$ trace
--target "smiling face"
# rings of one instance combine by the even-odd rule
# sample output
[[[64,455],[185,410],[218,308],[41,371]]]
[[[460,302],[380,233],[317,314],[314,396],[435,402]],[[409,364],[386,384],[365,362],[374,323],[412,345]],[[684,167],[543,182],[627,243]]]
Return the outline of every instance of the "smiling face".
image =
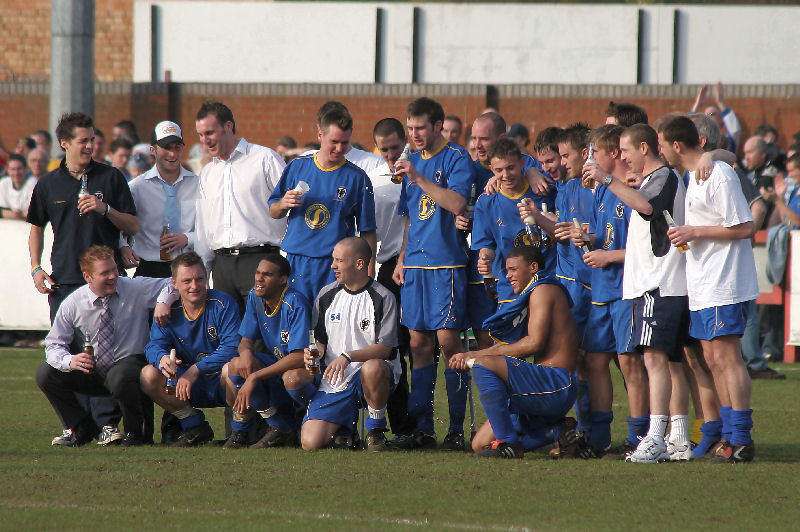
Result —
[[[471,132],[478,158],[482,164],[488,164],[488,153],[494,145],[500,136],[494,133],[492,120],[484,119],[479,118],[473,123]]]
[[[548,147],[545,149],[537,153],[537,157],[541,164],[543,170],[549,174],[554,180],[563,180],[566,174],[566,169],[562,164],[562,160],[559,154]]]
[[[155,159],[155,163],[159,172],[162,176],[166,175],[170,176],[178,174],[180,170],[182,153],[183,155],[184,145],[178,141],[170,142],[166,147],[162,147],[157,144],[151,145],[151,153]]]
[[[207,297],[207,282],[205,272],[201,264],[196,264],[191,266],[179,265],[175,275],[172,280],[173,285],[179,293],[181,299],[184,303],[188,303],[196,307],[202,305],[205,301]]]
[[[582,172],[582,168],[586,159],[585,154],[586,150],[579,150],[573,147],[571,143],[567,142],[565,143],[559,143],[558,146],[562,164],[565,168],[567,178],[571,179],[572,178],[580,177]]]
[[[343,130],[336,125],[331,124],[324,130],[318,127],[318,137],[320,144],[320,149],[318,155],[319,160],[325,166],[334,166],[342,162],[350,148],[350,138],[352,134],[352,130]]]
[[[621,158],[628,166],[632,172],[638,173],[642,173],[644,168],[645,158],[641,148],[634,145],[630,138],[623,134],[620,139],[620,146]]]
[[[93,261],[90,271],[84,271],[83,276],[85,280],[94,294],[100,297],[108,296],[115,293],[119,276],[118,268],[116,262],[112,259],[107,259],[103,260]]]
[[[196,130],[198,134],[200,143],[205,147],[210,155],[225,160],[229,157],[236,145],[236,138],[233,132],[234,124],[229,121],[222,125],[214,114],[209,114],[205,117],[196,121]]]
[[[65,151],[66,164],[70,169],[87,166],[91,161],[94,144],[94,132],[93,128],[79,127],[74,127],[72,138],[68,140],[64,139],[60,140],[60,145]]]
[[[500,186],[504,191],[512,193],[520,193],[525,187],[526,183],[523,179],[522,172],[523,163],[521,157],[512,156],[507,157],[495,157],[491,159],[491,169],[495,177],[499,179]]]
[[[536,262],[531,263],[527,263],[523,257],[515,256],[517,257],[510,257],[506,259],[506,276],[515,294],[521,293],[529,283],[538,270],[538,266]]]

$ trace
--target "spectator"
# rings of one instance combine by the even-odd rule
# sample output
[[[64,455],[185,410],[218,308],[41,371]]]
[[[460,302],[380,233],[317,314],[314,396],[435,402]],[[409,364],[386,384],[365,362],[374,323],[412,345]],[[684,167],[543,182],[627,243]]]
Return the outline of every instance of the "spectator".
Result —
[[[741,126],[738,119],[732,109],[728,108],[724,102],[724,90],[722,82],[717,82],[714,93],[715,98],[712,102],[708,96],[708,85],[703,85],[699,90],[695,101],[690,112],[701,112],[713,118],[722,132],[724,129],[727,140],[726,145],[718,146],[734,153],[737,152],[741,130]]]
[[[133,145],[138,144],[140,141],[139,137],[137,133],[135,124],[129,120],[122,120],[115,124],[112,129],[112,141],[121,138],[125,138]]]
[[[109,157],[111,166],[120,170],[126,178],[126,180],[130,180],[130,176],[127,172],[126,166],[131,155],[133,145],[125,138],[117,138],[111,142],[109,147],[110,153]]]
[[[519,147],[522,155],[528,154],[528,147],[530,143],[530,133],[527,127],[521,123],[514,123],[509,126],[506,135],[506,137],[515,142]]]
[[[37,180],[30,177],[26,177],[27,171],[25,159],[21,154],[10,154],[7,167],[8,176],[0,179],[0,218],[26,220],[31,196]]]
[[[610,100],[605,112],[606,118],[606,124],[620,125],[626,128],[638,123],[648,124],[648,115],[644,109],[634,104],[628,103],[618,103]]]
[[[463,132],[463,124],[460,118],[454,115],[447,115],[444,120],[442,129],[442,133],[446,140],[455,144],[460,144],[460,139]]]

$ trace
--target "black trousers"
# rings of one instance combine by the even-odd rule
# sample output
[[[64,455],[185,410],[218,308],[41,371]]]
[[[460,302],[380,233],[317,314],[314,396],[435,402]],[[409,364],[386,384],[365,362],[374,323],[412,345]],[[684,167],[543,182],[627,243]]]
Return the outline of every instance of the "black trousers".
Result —
[[[396,434],[411,434],[415,427],[414,420],[408,416],[408,398],[409,394],[408,375],[406,359],[410,353],[410,336],[407,327],[399,325],[400,291],[400,286],[393,281],[392,276],[398,259],[396,255],[379,266],[377,281],[395,295],[398,311],[398,348],[402,371],[399,383],[390,396],[387,403],[387,414],[392,432]]]
[[[74,429],[92,425],[91,413],[76,398],[76,392],[92,397],[109,397],[119,404],[123,416],[125,431],[143,439],[152,438],[153,402],[140,390],[140,370],[148,363],[143,355],[132,355],[117,361],[109,369],[104,378],[96,372],[88,374],[77,370],[65,372],[56,369],[45,362],[36,370],[36,383],[48,399],[61,420],[63,426]],[[150,418],[149,434],[146,433],[146,419]]]
[[[171,262],[162,262],[141,260],[133,277],[142,277],[165,278],[171,277]]]

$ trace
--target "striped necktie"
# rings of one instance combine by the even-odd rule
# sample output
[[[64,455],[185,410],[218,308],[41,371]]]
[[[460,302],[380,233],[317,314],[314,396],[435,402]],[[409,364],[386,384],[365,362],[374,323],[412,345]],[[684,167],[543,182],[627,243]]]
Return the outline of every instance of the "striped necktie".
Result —
[[[95,355],[95,369],[101,376],[105,376],[108,370],[114,363],[113,351],[114,335],[114,329],[113,316],[110,307],[110,300],[111,296],[101,297],[103,309],[100,318],[97,336]]]

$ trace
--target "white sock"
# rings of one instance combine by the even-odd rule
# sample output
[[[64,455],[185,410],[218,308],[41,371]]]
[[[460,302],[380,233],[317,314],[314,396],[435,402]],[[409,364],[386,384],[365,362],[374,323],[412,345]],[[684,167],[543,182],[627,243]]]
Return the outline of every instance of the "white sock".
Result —
[[[374,419],[384,419],[386,414],[387,408],[385,407],[381,409],[374,409],[368,406],[368,417]]]
[[[669,417],[665,415],[650,415],[650,423],[648,432],[647,436],[650,436],[663,441],[665,435],[668,421]]]
[[[674,443],[683,444],[687,444],[688,442],[687,432],[688,422],[688,415],[675,415],[670,418],[671,425],[669,441]]]

